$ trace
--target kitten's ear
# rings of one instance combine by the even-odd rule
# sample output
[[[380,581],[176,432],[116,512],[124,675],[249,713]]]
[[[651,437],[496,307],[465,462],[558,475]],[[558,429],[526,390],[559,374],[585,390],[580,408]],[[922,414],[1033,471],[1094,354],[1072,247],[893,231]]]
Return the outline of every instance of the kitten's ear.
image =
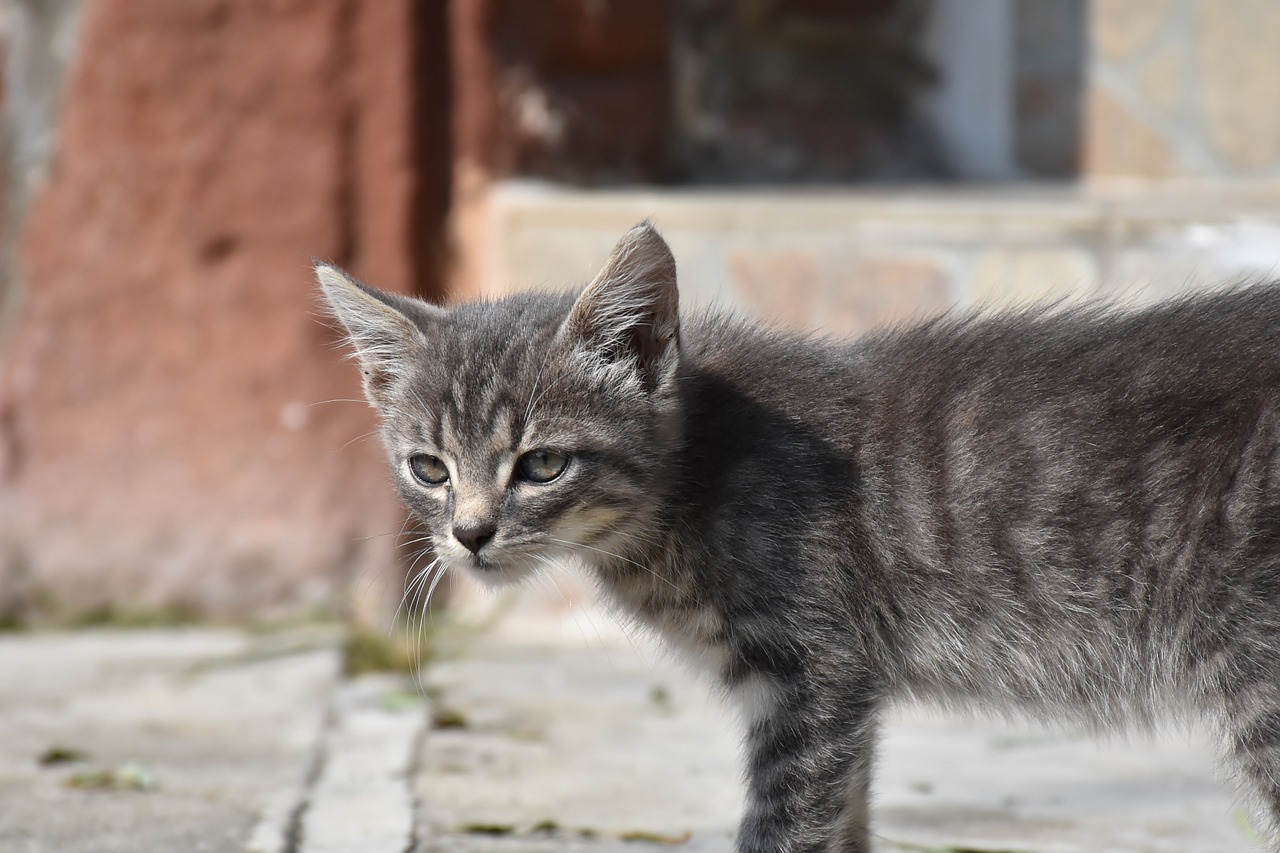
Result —
[[[366,397],[375,408],[383,408],[390,403],[391,389],[397,379],[405,375],[415,360],[425,357],[423,327],[445,316],[445,311],[422,301],[378,290],[362,284],[337,267],[317,261],[315,267],[316,277],[328,307],[347,332],[347,338],[361,366]]]
[[[678,297],[675,260],[667,244],[649,222],[645,221],[632,229],[618,242],[601,272],[576,300],[560,333],[611,364],[633,365],[639,369],[642,385],[651,392],[669,375],[678,358],[679,340]]]

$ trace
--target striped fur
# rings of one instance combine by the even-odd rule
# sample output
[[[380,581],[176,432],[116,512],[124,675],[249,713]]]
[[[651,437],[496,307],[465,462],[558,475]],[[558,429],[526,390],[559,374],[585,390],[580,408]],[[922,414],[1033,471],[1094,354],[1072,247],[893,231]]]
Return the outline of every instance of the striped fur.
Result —
[[[891,700],[917,699],[1112,728],[1191,714],[1213,721],[1251,799],[1274,829],[1280,804],[1280,284],[1233,289],[1138,310],[1091,307],[987,316],[951,316],[845,343],[797,337],[718,315],[678,318],[674,261],[661,238],[646,224],[626,235],[601,276],[578,297],[531,293],[445,311],[360,287],[329,267],[320,279],[369,376],[397,486],[446,562],[498,584],[520,581],[549,561],[571,558],[590,564],[606,594],[712,671],[745,712],[749,805],[736,842],[741,853],[868,851],[867,802],[878,712]],[[512,477],[518,454],[541,447],[569,453],[573,460],[558,481],[534,485]],[[453,479],[447,487],[422,487],[410,476],[405,460],[416,452],[445,459]],[[450,534],[459,520],[492,522],[495,539],[474,556]]]

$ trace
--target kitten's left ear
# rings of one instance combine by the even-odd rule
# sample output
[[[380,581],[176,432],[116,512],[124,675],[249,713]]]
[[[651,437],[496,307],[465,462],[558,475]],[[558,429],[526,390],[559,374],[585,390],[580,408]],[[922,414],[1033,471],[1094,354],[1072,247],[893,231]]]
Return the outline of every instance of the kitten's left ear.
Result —
[[[384,408],[393,402],[395,383],[407,375],[415,362],[423,358],[425,342],[424,329],[447,314],[444,310],[423,301],[385,292],[362,284],[337,267],[316,261],[315,273],[323,295],[331,311],[348,332],[348,341],[360,363],[366,397],[375,408]]]
[[[667,244],[649,222],[645,221],[632,229],[618,242],[602,270],[575,302],[561,333],[610,364],[631,364],[639,369],[641,382],[647,391],[656,389],[670,373],[677,361],[679,345],[678,297],[675,260]]]

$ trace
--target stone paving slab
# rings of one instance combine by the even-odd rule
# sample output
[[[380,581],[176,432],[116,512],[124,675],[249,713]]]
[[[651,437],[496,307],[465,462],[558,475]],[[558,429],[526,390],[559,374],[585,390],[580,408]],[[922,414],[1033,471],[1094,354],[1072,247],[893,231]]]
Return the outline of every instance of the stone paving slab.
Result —
[[[422,687],[388,675],[339,680],[333,637],[263,637],[232,631],[97,632],[0,637],[0,850],[26,853],[170,851],[497,853],[643,853],[644,849],[729,853],[741,803],[737,724],[706,684],[642,638],[626,639],[604,614],[580,606],[569,613],[540,605],[485,616],[485,628],[439,631],[441,653],[422,675]],[[1027,853],[1228,853],[1251,850],[1203,732],[1099,743],[1080,735],[908,710],[888,722],[881,748],[874,809],[880,851],[1023,851]],[[134,761],[155,784],[150,790],[74,789],[65,784],[73,774],[115,769]],[[43,767],[36,759],[53,746],[81,750],[88,761]]]
[[[503,850],[507,842],[484,834],[511,830],[515,850],[572,849],[570,843],[595,851],[630,836],[687,840],[679,849],[693,851],[729,850],[732,827],[741,806],[734,730],[702,685],[678,668],[653,662],[624,647],[608,649],[558,648],[499,643],[482,645],[458,660],[435,663],[427,673],[430,692],[461,727],[432,730],[426,738],[415,790],[425,809],[424,851]]]
[[[241,851],[272,799],[295,787],[312,753],[337,671],[333,634],[257,636],[236,631],[168,630],[11,635],[0,640],[0,850],[15,853],[132,853],[144,851]],[[67,787],[74,775],[102,783],[113,778],[154,783],[149,790]],[[52,747],[83,752],[85,761],[43,766],[37,759]],[[121,776],[103,776],[131,763],[134,768]]]
[[[297,844],[298,853],[403,853],[413,842],[414,807],[408,777],[426,720],[424,697],[407,691],[406,679],[399,676],[373,674],[341,684],[331,705],[330,723],[325,734],[316,777],[303,801]]]
[[[1053,732],[1033,725],[932,714],[909,708],[888,725],[879,758],[874,817],[880,835],[913,849],[952,848],[1043,853],[1227,853],[1252,849],[1233,807],[1230,786],[1218,776],[1216,756],[1204,731],[1168,733],[1153,737],[1096,739],[1083,733]]]
[[[616,853],[666,849],[705,853],[728,853],[741,802],[737,724],[706,685],[641,637],[629,642],[610,626],[610,616],[580,610],[576,615],[524,608],[425,673],[428,692],[456,726],[428,732],[414,785],[420,809],[417,853]],[[1242,828],[1205,731],[1099,742],[1081,733],[1051,732],[1036,726],[902,709],[887,723],[879,757],[873,810],[879,851],[1025,851],[1029,853],[1229,853],[1254,849]],[[625,838],[681,841],[668,847]]]

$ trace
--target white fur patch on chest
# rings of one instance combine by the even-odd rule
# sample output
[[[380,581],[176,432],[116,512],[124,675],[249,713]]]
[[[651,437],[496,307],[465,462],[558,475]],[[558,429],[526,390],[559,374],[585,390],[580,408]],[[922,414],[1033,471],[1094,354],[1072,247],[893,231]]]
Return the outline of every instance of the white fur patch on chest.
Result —
[[[727,652],[723,644],[713,639],[720,634],[720,619],[711,611],[699,609],[663,615],[654,621],[652,626],[675,651],[691,666],[717,677],[722,673],[727,661]]]
[[[777,702],[777,689],[772,680],[766,676],[758,674],[752,674],[729,690],[729,697],[740,713],[742,721],[748,728],[757,722],[773,713]]]

